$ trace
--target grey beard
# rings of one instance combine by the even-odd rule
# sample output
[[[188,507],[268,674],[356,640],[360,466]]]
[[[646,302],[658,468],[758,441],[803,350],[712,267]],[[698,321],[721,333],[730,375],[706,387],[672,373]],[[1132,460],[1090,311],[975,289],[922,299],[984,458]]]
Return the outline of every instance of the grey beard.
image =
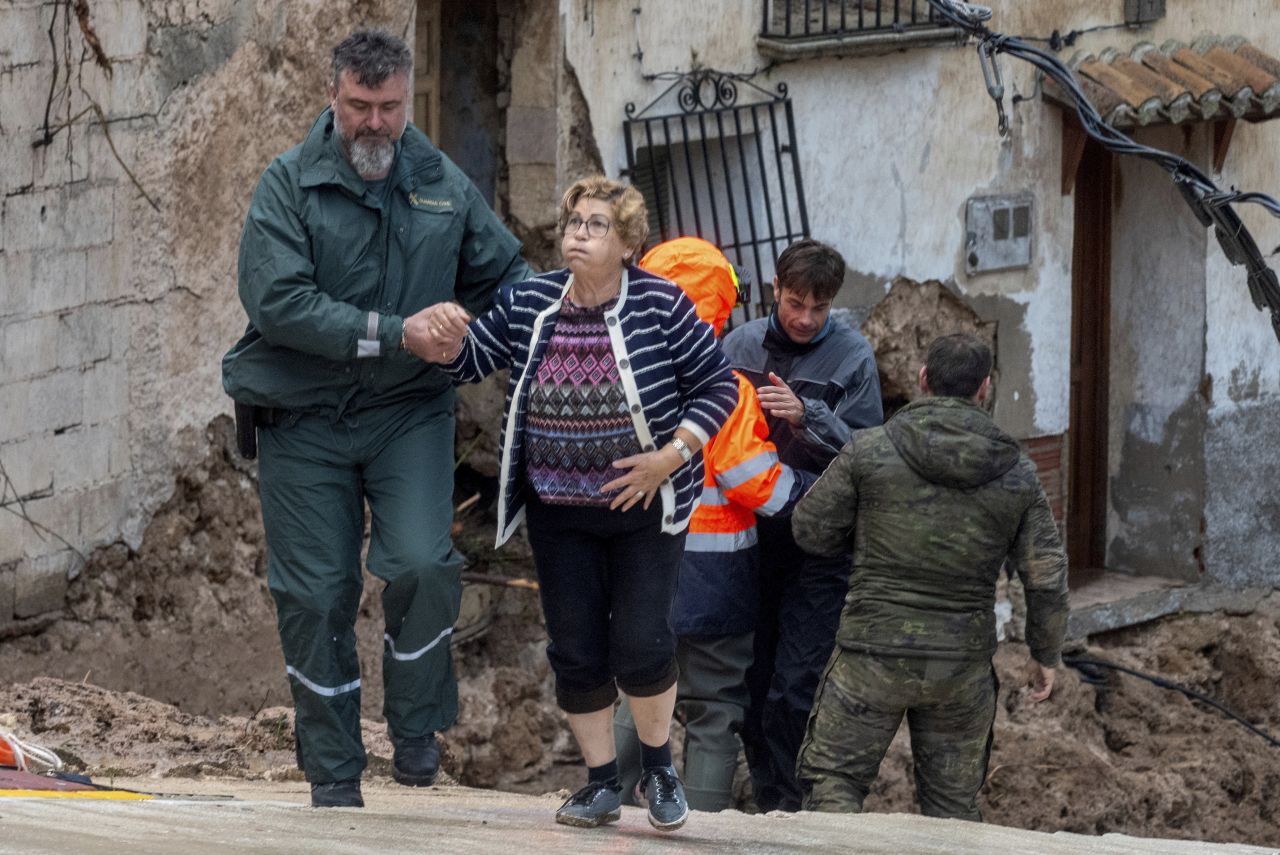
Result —
[[[348,145],[348,156],[355,171],[365,180],[375,180],[385,176],[393,163],[395,153],[394,141],[386,137],[358,137]]]

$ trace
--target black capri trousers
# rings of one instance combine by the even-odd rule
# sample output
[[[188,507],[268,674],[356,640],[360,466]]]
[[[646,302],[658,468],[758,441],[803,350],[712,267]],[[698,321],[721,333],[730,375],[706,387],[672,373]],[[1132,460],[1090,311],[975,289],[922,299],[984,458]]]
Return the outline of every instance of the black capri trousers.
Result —
[[[625,512],[604,508],[545,504],[529,488],[526,515],[527,532],[534,559],[549,640],[548,657],[556,678],[557,703],[568,713],[587,714],[612,706],[619,688],[629,696],[646,697],[660,694],[676,683],[676,638],[669,620],[684,546],[684,533],[673,535],[661,532],[662,508],[657,496],[648,511],[638,505]]]

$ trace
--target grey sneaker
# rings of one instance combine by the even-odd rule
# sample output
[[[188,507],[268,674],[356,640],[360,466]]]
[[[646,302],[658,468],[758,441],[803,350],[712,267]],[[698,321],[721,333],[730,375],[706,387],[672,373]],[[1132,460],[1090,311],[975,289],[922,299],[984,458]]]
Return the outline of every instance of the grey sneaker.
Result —
[[[589,782],[586,786],[575,793],[556,812],[556,823],[579,827],[590,828],[618,821],[621,816],[620,786],[597,782]]]
[[[689,810],[683,786],[672,766],[644,769],[639,786],[647,804],[648,816],[651,826],[661,831],[675,831],[687,821]]]

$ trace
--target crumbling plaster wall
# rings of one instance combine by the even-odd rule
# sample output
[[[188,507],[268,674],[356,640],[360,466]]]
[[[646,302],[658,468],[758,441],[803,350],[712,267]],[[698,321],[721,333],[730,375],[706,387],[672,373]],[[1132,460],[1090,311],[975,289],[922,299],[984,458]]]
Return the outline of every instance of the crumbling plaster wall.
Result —
[[[813,59],[780,64],[754,80],[766,88],[785,80],[793,102],[812,234],[837,246],[852,267],[843,302],[859,309],[879,299],[895,278],[950,281],[985,319],[996,322],[1001,383],[996,420],[1022,438],[1068,430],[1073,199],[1060,193],[1062,112],[1039,99],[1029,67],[1001,59],[1007,93],[1030,99],[1010,106],[1011,133],[1001,141],[973,50],[943,46],[872,57]],[[1280,410],[1280,361],[1270,324],[1248,302],[1242,269],[1228,266],[1215,243],[1182,215],[1165,176],[1146,164],[1124,164],[1121,179],[1135,195],[1123,244],[1141,252],[1117,262],[1115,286],[1127,301],[1115,343],[1121,387],[1113,400],[1112,473],[1119,507],[1112,507],[1109,536],[1114,554],[1154,571],[1166,542],[1151,536],[1171,533],[1178,558],[1162,574],[1198,578],[1201,569],[1223,581],[1280,577],[1271,558],[1280,552],[1280,508],[1266,486],[1280,481],[1280,455],[1253,432]],[[567,60],[576,72],[592,116],[604,166],[611,175],[624,170],[623,107],[628,102],[644,107],[668,84],[643,75],[702,66],[747,73],[768,63],[755,49],[759,13],[729,14],[727,4],[688,4],[667,0],[617,4],[588,0],[561,0]],[[1280,54],[1280,36],[1268,8],[1251,0],[1169,5],[1167,17],[1141,30],[1112,29],[1083,36],[1061,55],[1129,48],[1141,41],[1192,40],[1203,34],[1244,34],[1266,51]],[[963,256],[965,202],[970,196],[1020,191],[1034,194],[1033,259],[1029,269],[967,276]],[[994,27],[1009,33],[1039,35],[1118,23],[1124,17],[1122,0],[1086,0],[1065,6],[994,1]],[[1220,183],[1280,193],[1280,122],[1239,126]],[[1245,211],[1266,252],[1280,243],[1278,223],[1260,211]],[[1175,438],[1172,462],[1158,444],[1126,454],[1126,437]],[[1159,278],[1188,265],[1194,287],[1163,290]],[[1207,163],[1208,129],[1192,131],[1197,161]],[[1165,492],[1176,481],[1177,513],[1160,511]],[[1144,210],[1171,222],[1144,227],[1137,217]],[[1180,148],[1182,131],[1171,131],[1159,141]]]
[[[1204,378],[1206,250],[1209,238],[1164,172],[1153,164],[1133,158],[1115,160],[1110,308],[1109,435],[1107,439],[1109,483],[1107,534],[1107,566],[1142,575],[1152,574],[1194,582],[1201,574],[1204,498],[1204,441],[1207,398]],[[1204,167],[1211,155],[1211,134],[1203,127],[1175,128],[1166,127],[1135,132],[1137,141],[1170,151]]]
[[[1249,298],[1243,269],[1229,265],[1216,241],[1209,240],[1206,270],[1206,333],[1205,368],[1210,396],[1205,441],[1205,563],[1212,580],[1230,587],[1280,586],[1280,519],[1280,449],[1275,440],[1275,426],[1280,423],[1280,344],[1266,314],[1257,311]],[[1258,125],[1238,124],[1219,184],[1280,194],[1280,120]],[[1280,266],[1280,222],[1255,205],[1239,209],[1273,268]],[[1270,31],[1250,34],[1254,41],[1273,54],[1280,54],[1280,34],[1272,24]]]
[[[873,57],[804,60],[779,65],[754,81],[766,87],[785,80],[793,100],[812,233],[840,247],[855,272],[849,300],[858,303],[876,299],[894,278],[953,280],[990,320],[998,320],[1004,393],[997,405],[997,418],[1020,437],[1064,432],[1068,425],[1072,200],[1060,194],[1061,113],[1036,97],[1033,72],[1024,64],[1001,60],[1008,92],[1032,99],[1010,108],[1012,131],[1003,142],[995,132],[995,114],[971,48],[933,47]],[[643,108],[668,84],[642,75],[699,65],[744,73],[768,64],[755,50],[758,14],[728,14],[726,4],[690,4],[664,0],[619,4],[587,0],[561,0],[567,58],[582,84],[606,170],[615,175],[625,168],[622,107],[629,101]],[[1025,190],[1035,193],[1034,256],[1030,269],[968,277],[963,270],[964,203],[972,195]],[[1190,36],[1207,31],[1256,33],[1258,4],[1237,0],[1206,9],[1172,4],[1169,17],[1142,31],[1112,30],[1086,36],[1064,53]],[[1039,34],[1118,23],[1124,9],[1120,0],[1086,0],[1065,10],[1058,5],[1005,2],[994,2],[995,26],[1010,33]]]
[[[805,60],[777,66],[753,81],[766,89],[785,81],[793,99],[804,183],[812,234],[840,248],[853,272],[840,302],[863,312],[882,297],[895,277],[950,281],[989,320],[998,320],[1002,390],[996,409],[998,420],[1020,437],[1063,432],[1067,424],[1069,326],[1060,323],[1070,313],[1071,204],[1055,191],[1059,167],[1060,119],[1055,110],[1033,101],[1014,110],[1012,136],[1001,142],[972,51],[942,46],[874,57]],[[755,50],[758,14],[726,14],[724,4],[684,4],[669,0],[620,4],[563,0],[566,52],[590,105],[605,169],[614,175],[624,170],[623,106],[629,101],[643,108],[669,83],[645,80],[643,75],[700,65],[744,73],[768,64]],[[968,278],[963,271],[964,204],[971,195],[1024,190],[1036,192],[1035,256],[1032,269]],[[1003,19],[1023,28],[1045,23],[1045,12],[1013,8]],[[1034,81],[1029,71],[1004,64],[1011,90],[1030,94]]]
[[[326,66],[333,36],[360,24],[381,24],[408,35],[413,6],[369,0],[337,5],[314,0],[89,0],[89,22],[111,67],[110,77],[94,63],[68,2],[11,0],[0,11],[0,365],[0,458],[10,479],[6,500],[25,495],[24,511],[44,532],[11,513],[0,512],[0,633],[34,623],[61,609],[68,576],[78,571],[80,554],[118,538],[136,544],[148,519],[173,490],[174,470],[204,452],[203,427],[229,406],[221,391],[219,360],[244,327],[235,291],[235,253],[240,226],[257,177],[274,155],[297,143],[325,103]],[[45,109],[56,68],[47,147],[31,148],[45,128]]]

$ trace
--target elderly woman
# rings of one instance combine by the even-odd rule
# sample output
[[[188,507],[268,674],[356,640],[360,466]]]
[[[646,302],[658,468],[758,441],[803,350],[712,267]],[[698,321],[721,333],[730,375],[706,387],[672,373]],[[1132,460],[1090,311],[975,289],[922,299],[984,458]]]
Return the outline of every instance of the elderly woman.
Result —
[[[700,447],[717,432],[736,404],[737,386],[711,328],[699,321],[693,304],[677,286],[631,265],[648,235],[644,199],[635,189],[598,176],[574,183],[561,202],[562,253],[568,267],[503,289],[490,312],[472,321],[456,303],[434,306],[426,320],[460,344],[449,352],[419,355],[442,364],[456,379],[473,382],[501,368],[511,367],[504,415],[498,515],[499,546],[525,517],[539,581],[558,699],[588,766],[587,784],[557,810],[557,822],[590,828],[620,819],[621,790],[613,736],[613,708],[619,689],[628,696],[641,742],[643,772],[640,783],[652,826],[667,831],[681,827],[689,813],[683,788],[671,764],[669,733],[676,692],[675,637],[669,620],[687,524],[703,480]]]

